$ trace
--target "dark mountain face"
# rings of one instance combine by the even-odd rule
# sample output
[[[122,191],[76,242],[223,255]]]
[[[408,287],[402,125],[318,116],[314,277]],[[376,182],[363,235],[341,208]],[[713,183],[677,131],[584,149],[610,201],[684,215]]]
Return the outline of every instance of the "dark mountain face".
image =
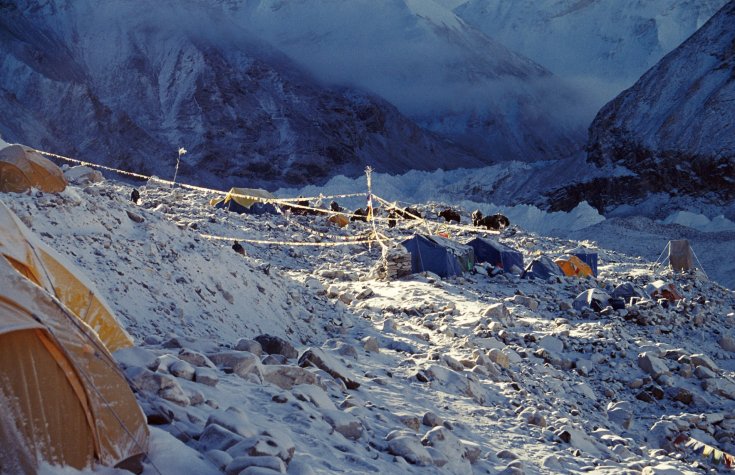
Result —
[[[0,133],[7,140],[129,170],[171,178],[179,146],[187,149],[179,174],[182,180],[220,187],[241,185],[273,187],[323,182],[335,174],[358,175],[367,164],[392,174],[414,168],[425,170],[482,165],[480,161],[457,146],[415,124],[382,99],[356,90],[323,86],[281,54],[254,39],[227,18],[200,2],[107,2],[104,9],[86,1],[0,4],[0,111]]]
[[[689,196],[710,203],[725,204],[735,199],[735,27],[735,1],[731,1],[695,34],[646,73],[635,85],[618,96],[600,111],[589,129],[588,162],[593,165],[627,170],[617,176],[575,185],[552,193],[550,199],[556,209],[564,209],[584,198],[602,210],[618,204],[639,200],[652,193],[663,192],[675,197]]]

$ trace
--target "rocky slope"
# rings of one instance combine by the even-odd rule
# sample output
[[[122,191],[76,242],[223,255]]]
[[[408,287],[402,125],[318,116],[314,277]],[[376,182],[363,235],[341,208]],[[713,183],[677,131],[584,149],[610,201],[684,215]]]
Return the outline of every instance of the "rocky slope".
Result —
[[[0,197],[40,238],[83,270],[137,341],[136,347],[115,353],[149,421],[152,436],[144,473],[176,474],[261,473],[571,474],[696,474],[715,468],[712,462],[673,443],[683,435],[731,453],[735,450],[735,298],[732,292],[696,274],[651,273],[645,260],[585,243],[600,252],[599,278],[553,277],[547,280],[526,279],[481,265],[460,277],[444,279],[429,273],[382,281],[371,271],[382,255],[379,246],[321,247],[317,245],[369,232],[372,224],[355,222],[342,229],[329,226],[323,216],[237,215],[209,206],[210,195],[148,184],[140,188],[141,203],[130,202],[130,186],[112,180],[93,183],[77,181],[60,194],[7,194]],[[553,257],[581,243],[536,235],[514,226],[495,238],[522,251],[526,262],[542,253]],[[620,285],[636,294],[621,307],[592,308],[575,298],[589,289],[611,293]],[[652,297],[645,288],[656,279],[669,279],[685,297],[677,302]],[[380,220],[377,225],[396,243],[415,232],[415,221],[388,228]],[[245,243],[245,238],[310,243],[315,246],[283,246]],[[232,236],[243,240],[245,256],[230,250]],[[453,238],[463,242],[477,231],[452,229]],[[436,232],[441,225],[432,219],[420,226]],[[76,473],[71,469],[53,469],[42,473]]]
[[[324,87],[286,57],[250,35],[216,7],[205,2],[108,2],[103,10],[90,2],[52,1],[41,4],[34,2],[13,2],[0,5],[0,110],[4,118],[0,132],[6,139],[120,168],[172,178],[178,147],[189,149],[179,174],[182,180],[225,187],[232,185],[258,185],[272,187],[318,182],[336,174],[359,175],[367,164],[389,172],[480,165],[480,161],[453,145],[418,126],[388,103],[374,95],[345,88]]]
[[[661,192],[674,197],[696,197],[704,203],[726,205],[735,198],[735,115],[732,105],[735,95],[735,29],[731,28],[735,21],[735,2],[731,1],[695,34],[651,69],[634,85],[605,106],[596,117],[589,130],[588,163],[618,169],[616,176],[603,178],[562,190],[551,197],[558,208],[567,207],[585,198],[600,210],[608,210],[620,203],[632,204],[652,193]]]

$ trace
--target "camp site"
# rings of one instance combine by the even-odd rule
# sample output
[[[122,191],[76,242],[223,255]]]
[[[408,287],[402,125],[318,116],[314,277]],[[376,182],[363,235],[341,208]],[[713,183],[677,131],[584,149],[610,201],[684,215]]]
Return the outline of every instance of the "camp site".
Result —
[[[582,473],[595,469],[598,473],[662,473],[732,466],[735,438],[735,296],[712,277],[706,249],[676,235],[651,238],[648,258],[615,251],[590,240],[545,236],[513,209],[485,209],[485,215],[508,214],[509,226],[496,230],[472,225],[472,207],[454,206],[460,222],[439,217],[447,203],[407,202],[380,193],[381,174],[354,180],[348,189],[286,194],[245,186],[224,190],[204,189],[151,177],[133,184],[119,180],[120,173],[71,164],[17,145],[0,151],[14,165],[25,156],[33,165],[17,165],[0,196],[0,300],[3,414],[0,465],[2,473],[117,473],[428,473]]]

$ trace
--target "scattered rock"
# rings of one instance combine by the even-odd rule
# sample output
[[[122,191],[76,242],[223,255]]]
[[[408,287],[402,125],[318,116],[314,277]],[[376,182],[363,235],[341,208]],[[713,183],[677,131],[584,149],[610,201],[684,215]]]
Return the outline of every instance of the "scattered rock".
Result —
[[[226,372],[235,374],[245,379],[250,375],[254,375],[258,380],[262,381],[262,367],[259,358],[254,354],[247,352],[241,352],[234,351],[211,354],[209,356],[213,363],[220,367]]]
[[[225,475],[238,475],[242,473],[254,473],[253,471],[243,472],[250,467],[256,467],[269,469],[269,472],[274,471],[280,473],[286,473],[286,465],[282,459],[274,456],[241,456],[234,459],[226,466]]]
[[[258,341],[243,338],[243,339],[238,340],[234,350],[241,351],[246,351],[251,353],[257,356],[261,356],[263,353],[263,349],[261,345]]]
[[[718,342],[721,348],[726,351],[731,352],[735,352],[735,338],[730,335],[722,335]]]
[[[190,349],[182,348],[178,354],[178,358],[191,364],[197,367],[215,368],[216,366],[208,357],[203,354]]]
[[[638,366],[644,371],[649,374],[654,378],[664,374],[668,374],[669,370],[665,362],[652,354],[647,352],[643,352],[638,357]]]
[[[210,386],[216,386],[219,381],[219,377],[216,371],[210,368],[206,367],[197,367],[195,371],[194,378],[195,382]]]
[[[336,379],[342,380],[348,389],[357,389],[360,385],[351,374],[347,368],[333,357],[327,354],[323,350],[316,348],[310,348],[302,354],[298,361],[299,366],[303,367],[314,366],[323,370]]]
[[[379,343],[376,337],[371,336],[367,336],[362,339],[363,347],[367,351],[373,353],[379,353]]]
[[[424,466],[433,465],[433,459],[428,451],[422,444],[416,435],[411,434],[409,435],[398,435],[388,440],[388,452],[394,455],[401,456],[408,462],[415,465]]]
[[[264,352],[270,354],[280,354],[285,356],[290,359],[298,357],[298,351],[287,341],[280,337],[266,334],[256,337],[255,340],[261,345]]]
[[[262,368],[264,380],[283,389],[291,389],[294,385],[309,384],[317,384],[317,378],[315,374],[301,367],[288,365],[269,365]]]

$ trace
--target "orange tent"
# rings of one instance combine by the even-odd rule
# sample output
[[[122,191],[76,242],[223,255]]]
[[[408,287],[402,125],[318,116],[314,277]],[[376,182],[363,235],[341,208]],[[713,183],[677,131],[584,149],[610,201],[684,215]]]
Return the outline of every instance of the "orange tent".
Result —
[[[586,277],[593,276],[593,272],[590,266],[577,257],[572,255],[568,255],[554,261],[562,270],[566,276]]]
[[[33,187],[45,192],[54,193],[60,192],[65,189],[67,182],[60,168],[52,162],[36,152],[25,149],[19,145],[11,145],[0,150],[0,192],[24,192]]]
[[[57,298],[71,311],[95,331],[110,352],[133,345],[133,341],[117,321],[113,312],[91,283],[71,264],[37,238],[15,215],[5,204],[0,201],[0,256],[4,256],[13,267],[25,277]]]
[[[44,461],[53,465],[67,465],[80,469],[98,464],[134,468],[147,450],[149,434],[145,418],[123,375],[110,354],[94,332],[44,289],[36,285],[17,272],[5,257],[0,257],[0,347],[0,469],[4,473],[37,474],[39,462]]]
[[[341,228],[347,226],[345,225],[349,224],[349,220],[345,215],[339,214],[338,214],[330,216],[327,220],[327,221],[333,224],[335,224]]]

